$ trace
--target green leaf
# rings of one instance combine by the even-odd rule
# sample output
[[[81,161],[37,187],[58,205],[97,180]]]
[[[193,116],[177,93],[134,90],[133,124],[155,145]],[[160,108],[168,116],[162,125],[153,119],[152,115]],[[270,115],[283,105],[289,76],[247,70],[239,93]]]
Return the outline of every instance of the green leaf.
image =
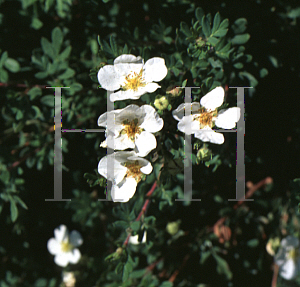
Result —
[[[30,89],[27,93],[28,96],[29,94],[29,99],[32,100],[33,100],[37,97],[42,95],[42,91],[41,88],[37,87],[34,87]]]
[[[18,211],[15,201],[11,198],[10,204],[11,218],[12,222],[15,222],[18,216]]]
[[[211,46],[215,46],[219,41],[220,40],[212,36],[209,37],[207,42],[209,42],[209,43],[213,45]]]
[[[18,121],[23,118],[23,112],[20,110],[18,110],[16,114],[16,120]]]
[[[217,272],[220,274],[224,274],[226,276],[227,280],[231,280],[232,276],[232,273],[227,262],[222,258],[219,256],[214,252],[213,255],[217,263]]]
[[[55,27],[52,31],[52,43],[56,56],[59,52],[63,41],[63,34],[60,28],[59,27]]]
[[[208,17],[203,16],[202,21],[202,30],[206,38],[208,38],[211,34],[210,24],[207,18]]]
[[[195,15],[198,21],[201,22],[204,15],[205,14],[202,8],[200,7],[198,7],[195,12]]]
[[[265,68],[264,68],[260,70],[260,77],[262,78],[268,75],[268,70]]]
[[[235,63],[233,66],[238,69],[244,68],[243,67],[244,65],[242,63],[238,62],[239,63]]]
[[[273,56],[269,56],[269,59],[274,67],[277,68],[279,67],[277,58],[276,58]]]
[[[180,25],[180,29],[187,37],[191,37],[192,36],[192,32],[190,30],[188,26],[185,22],[181,22]]]
[[[3,53],[0,60],[0,67],[2,67],[4,63],[8,58],[8,52],[7,51],[3,52]]]
[[[258,83],[258,82],[255,77],[251,74],[247,72],[241,72],[240,71],[239,76],[243,78],[244,75],[247,79],[248,77],[249,83],[250,81],[250,86],[255,87]]]
[[[39,72],[35,74],[35,77],[39,79],[43,79],[47,77],[48,75],[49,74],[45,71],[46,72]]]
[[[251,247],[252,248],[258,246],[259,242],[260,241],[256,238],[252,239],[247,242],[247,246]]]
[[[43,22],[40,21],[37,17],[33,17],[32,20],[30,27],[31,27],[36,30],[38,30],[43,26]]]
[[[116,56],[117,58],[118,54],[118,48],[116,43],[115,36],[114,38],[111,34],[110,39],[110,43],[111,49],[115,57]]]
[[[8,72],[6,70],[2,69],[0,69],[0,82],[5,83],[8,81],[9,75],[8,77]]]
[[[41,45],[43,50],[45,54],[49,56],[50,58],[54,59],[55,57],[55,56],[52,44],[45,38],[43,36],[41,40]]]
[[[5,62],[4,61],[4,66],[11,72],[15,73],[19,71],[20,70],[20,66],[18,62],[15,60],[11,58],[7,58]]]
[[[218,30],[222,30],[228,28],[229,24],[229,20],[228,19],[224,19],[221,23]]]
[[[214,18],[213,26],[212,30],[212,34],[217,31],[220,25],[221,18],[219,12],[217,12]]]
[[[60,61],[64,61],[65,60],[70,56],[72,49],[71,45],[70,47],[69,45],[68,47],[64,49],[64,51],[60,54],[59,54],[58,58]]]
[[[28,208],[26,204],[25,204],[23,200],[21,200],[21,198],[17,196],[12,197],[15,199],[17,203],[21,205],[23,208],[27,210]]]
[[[131,227],[133,231],[137,232],[140,228],[141,225],[140,221],[135,221],[131,223],[130,226]]]
[[[173,283],[168,281],[164,281],[159,287],[173,287]]]
[[[63,79],[68,79],[74,76],[75,75],[75,71],[73,69],[69,68],[67,68],[67,70],[62,74],[58,76],[58,79],[65,80]]]
[[[287,12],[287,17],[292,18],[292,19],[295,18],[300,17],[300,7],[293,9],[288,13]]]
[[[245,44],[250,38],[250,34],[246,33],[246,34],[237,35],[233,38],[231,40],[232,44],[239,45]]]
[[[214,33],[213,32],[213,36],[218,37],[222,37],[226,35],[228,31],[228,29],[220,29]]]
[[[53,95],[45,95],[47,96],[43,96],[41,99],[41,103],[47,106],[54,108],[54,101],[55,99]]]
[[[244,33],[247,27],[246,28],[247,23],[247,19],[243,18],[240,18],[236,20],[232,26],[232,28],[235,34],[239,34]]]
[[[204,263],[209,257],[211,255],[211,251],[209,250],[207,251],[205,251],[201,253],[200,264],[204,264]]]

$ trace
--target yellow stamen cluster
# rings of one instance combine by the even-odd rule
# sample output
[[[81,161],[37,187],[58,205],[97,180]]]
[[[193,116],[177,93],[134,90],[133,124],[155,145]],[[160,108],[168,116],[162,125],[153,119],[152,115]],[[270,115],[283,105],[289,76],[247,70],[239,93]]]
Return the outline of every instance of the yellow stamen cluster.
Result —
[[[140,171],[141,166],[138,161],[133,161],[135,162],[128,162],[124,163],[124,165],[127,169],[127,171],[125,177],[130,177],[135,178],[135,179],[137,183],[141,181],[143,173]]]
[[[141,69],[138,75],[136,72],[131,73],[125,77],[125,81],[123,86],[122,87],[123,90],[130,90],[137,91],[139,87],[142,87],[146,85],[145,81],[144,83],[143,73],[143,69]]]
[[[127,120],[126,119],[123,123],[124,129],[120,132],[123,134],[127,134],[128,138],[132,140],[133,142],[135,139],[135,135],[138,134],[139,134],[144,130],[138,126],[138,119],[135,119],[131,121]]]
[[[64,240],[61,244],[61,250],[64,252],[68,252],[72,250],[73,249],[73,245],[67,240],[65,242]]]
[[[200,115],[196,118],[194,119],[200,122],[200,129],[202,129],[207,126],[211,128],[214,126],[214,120],[217,115],[217,111],[212,111],[208,112],[204,108],[200,109]]]

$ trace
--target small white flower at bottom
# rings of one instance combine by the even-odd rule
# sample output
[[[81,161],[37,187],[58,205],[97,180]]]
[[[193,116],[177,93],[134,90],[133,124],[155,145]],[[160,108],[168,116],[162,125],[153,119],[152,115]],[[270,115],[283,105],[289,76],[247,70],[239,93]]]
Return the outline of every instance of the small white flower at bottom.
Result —
[[[69,234],[66,225],[61,225],[54,230],[55,238],[48,239],[47,247],[49,252],[53,255],[55,255],[54,262],[58,265],[62,267],[66,267],[70,263],[74,264],[78,263],[78,262],[81,257],[81,253],[76,247],[80,246],[83,242],[81,235],[78,231],[73,231]]]
[[[293,236],[287,236],[287,237],[281,240],[281,245],[274,259],[275,263],[279,266],[279,275],[285,279],[287,280],[291,280],[293,279],[299,274],[300,270],[300,260],[299,239]]]
[[[145,174],[150,174],[153,168],[150,162],[144,158],[138,157],[134,151],[119,151],[107,156],[103,157],[100,161],[98,165],[98,172],[104,177],[113,182],[111,193],[112,199],[115,202],[128,202],[130,198],[132,198],[135,193],[137,185],[141,181]],[[108,164],[110,161],[113,163],[114,169],[108,171]]]

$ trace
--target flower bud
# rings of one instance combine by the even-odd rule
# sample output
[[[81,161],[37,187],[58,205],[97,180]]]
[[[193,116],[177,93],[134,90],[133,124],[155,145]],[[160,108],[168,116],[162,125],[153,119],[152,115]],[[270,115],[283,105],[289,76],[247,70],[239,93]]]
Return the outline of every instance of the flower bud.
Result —
[[[169,102],[166,96],[164,96],[158,95],[155,100],[154,102],[154,106],[159,110],[163,110],[167,108],[169,104]]]
[[[204,160],[208,160],[211,156],[212,155],[212,151],[209,149],[208,149],[206,144],[204,144],[202,148],[198,150],[197,155],[197,162],[204,161]]]
[[[179,230],[180,223],[181,221],[179,220],[174,222],[169,222],[166,227],[167,232],[171,235],[175,235]]]
[[[173,86],[169,86],[166,91],[166,93],[171,95],[171,97],[175,97],[179,96],[182,92],[182,89],[179,87]]]

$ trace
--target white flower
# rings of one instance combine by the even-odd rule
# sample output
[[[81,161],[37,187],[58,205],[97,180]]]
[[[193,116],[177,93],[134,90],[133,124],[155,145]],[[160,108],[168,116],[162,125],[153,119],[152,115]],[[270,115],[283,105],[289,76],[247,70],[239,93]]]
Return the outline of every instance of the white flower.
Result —
[[[157,90],[160,86],[153,82],[158,82],[165,78],[168,71],[163,58],[156,57],[149,59],[144,65],[144,60],[139,56],[137,57],[130,54],[124,54],[114,59],[114,65],[106,65],[99,70],[98,75],[98,80],[103,89],[110,91],[115,91],[121,89],[121,90],[111,94],[109,99],[112,101],[117,101],[127,99],[139,99],[142,94],[151,93]]]
[[[73,272],[63,272],[63,274],[62,274],[64,286],[69,287],[75,287],[76,280],[75,276]]]
[[[100,161],[98,167],[98,172],[104,177],[113,182],[111,193],[112,198],[114,202],[128,202],[130,198],[132,198],[136,190],[137,185],[141,180],[144,175],[142,174],[150,174],[153,168],[151,164],[148,160],[138,157],[134,151],[120,151],[104,157]],[[107,168],[108,158],[112,158],[114,165],[114,170],[113,175],[109,172],[107,172]]]
[[[276,254],[274,259],[276,264],[279,266],[279,272],[280,276],[287,280],[291,280],[295,278],[300,271],[300,265],[299,246],[299,242],[298,238],[291,236],[287,236],[287,237],[281,240],[281,246],[279,249],[278,253]]]
[[[156,148],[157,144],[155,136],[152,133],[156,132],[162,129],[164,123],[152,106],[148,105],[144,105],[140,107],[136,105],[130,105],[124,108],[105,113],[100,116],[98,120],[98,126],[102,126],[107,127],[107,123],[108,113],[113,114],[114,116],[114,124],[112,124],[114,128],[113,132],[114,134],[114,147],[109,145],[108,147],[119,150],[124,150],[128,148],[133,148],[137,156],[145,157],[152,150]],[[101,143],[100,147],[107,147],[107,143],[107,140]],[[108,143],[110,145],[110,140]]]
[[[66,225],[61,225],[54,230],[55,238],[48,239],[47,247],[49,252],[53,255],[55,255],[54,260],[56,264],[60,266],[65,267],[70,263],[75,264],[78,262],[81,257],[80,249],[74,248],[80,246],[83,242],[81,235],[78,231],[73,231],[69,234]]]
[[[198,138],[204,142],[211,142],[217,144],[222,144],[224,141],[224,136],[220,133],[215,132],[212,129],[215,125],[221,128],[226,129],[231,129],[235,127],[236,123],[240,118],[240,108],[236,107],[231,108],[224,110],[216,111],[217,107],[221,106],[224,100],[224,89],[221,87],[217,87],[211,91],[203,97],[201,98],[200,103],[194,102],[191,105],[191,115],[187,116],[184,116],[185,103],[179,105],[176,110],[173,111],[173,117],[180,122],[178,124],[178,129],[183,132],[189,135],[191,134],[195,134],[195,137]]]
[[[141,243],[146,243],[146,237],[147,235],[145,231],[141,242],[138,241],[138,235],[132,236],[130,237],[128,242],[131,244],[136,245],[140,244]]]

